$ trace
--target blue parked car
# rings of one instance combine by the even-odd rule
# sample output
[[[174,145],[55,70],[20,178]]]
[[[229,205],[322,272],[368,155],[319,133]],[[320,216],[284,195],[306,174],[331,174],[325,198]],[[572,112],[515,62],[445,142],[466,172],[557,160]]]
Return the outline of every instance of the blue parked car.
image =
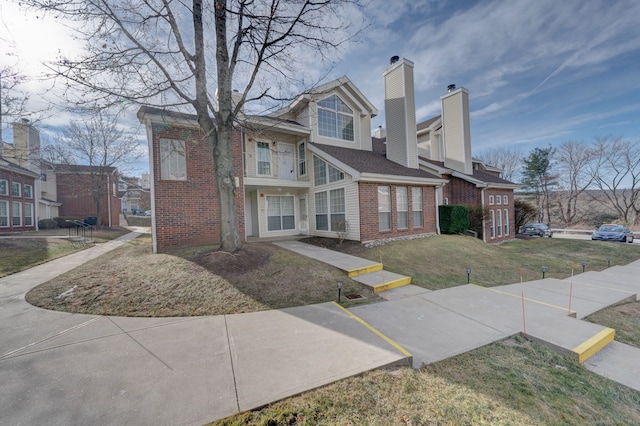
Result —
[[[634,237],[633,232],[626,227],[621,225],[615,224],[604,224],[594,231],[591,238],[593,240],[611,241],[626,242],[633,243]]]

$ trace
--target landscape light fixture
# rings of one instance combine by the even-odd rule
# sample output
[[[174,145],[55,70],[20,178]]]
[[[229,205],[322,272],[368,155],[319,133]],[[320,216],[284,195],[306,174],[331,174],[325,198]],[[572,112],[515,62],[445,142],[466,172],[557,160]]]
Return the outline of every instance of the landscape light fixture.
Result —
[[[582,263],[582,271],[584,274],[585,270],[587,264],[586,260],[582,260],[581,265]]]
[[[341,301],[341,290],[343,286],[343,282],[342,280],[338,280],[337,282],[338,296],[338,303],[342,302]]]
[[[548,270],[548,267],[546,266],[542,266],[541,268],[542,274],[542,278],[545,279],[545,274]]]
[[[471,267],[467,266],[466,268],[467,278],[467,282],[469,285],[470,281],[470,279],[471,269],[472,271]]]
[[[608,256],[607,259],[608,267],[612,266],[611,265],[611,256]]]

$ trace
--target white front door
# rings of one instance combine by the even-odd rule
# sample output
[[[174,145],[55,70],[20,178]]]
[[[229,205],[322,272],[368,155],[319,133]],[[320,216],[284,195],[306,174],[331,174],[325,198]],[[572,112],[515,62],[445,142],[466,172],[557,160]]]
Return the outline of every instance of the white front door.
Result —
[[[291,144],[282,143],[278,143],[278,176],[280,179],[293,180],[295,179],[295,146]]]
[[[301,234],[308,234],[308,220],[307,197],[308,196],[304,195],[299,197],[299,230]]]

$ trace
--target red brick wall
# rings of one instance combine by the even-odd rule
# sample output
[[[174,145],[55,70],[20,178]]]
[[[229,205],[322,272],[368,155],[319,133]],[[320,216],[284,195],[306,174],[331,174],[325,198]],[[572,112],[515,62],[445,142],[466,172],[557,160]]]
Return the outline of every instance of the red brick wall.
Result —
[[[498,189],[490,188],[485,191],[485,205],[486,209],[495,211],[496,223],[497,225],[497,212],[499,209],[502,213],[504,209],[508,209],[509,225],[509,232],[507,236],[503,231],[499,237],[496,229],[496,231],[493,238],[491,238],[490,229],[490,212],[485,221],[485,240],[491,243],[495,243],[513,239],[515,236],[515,226],[514,197],[513,190],[507,189]],[[506,205],[502,203],[497,204],[497,198],[499,195],[502,200],[506,195],[508,198],[508,204]],[[490,204],[491,197],[493,197],[494,203]],[[502,226],[504,229],[504,222],[502,222]]]
[[[362,242],[380,239],[391,238],[436,232],[436,218],[435,187],[431,186],[422,186],[422,199],[423,227],[413,228],[411,207],[412,205],[412,186],[405,186],[407,188],[409,211],[409,223],[407,229],[397,229],[397,222],[396,195],[396,185],[392,185],[381,183],[359,182],[360,233],[360,237]],[[391,230],[387,231],[379,231],[378,202],[378,186],[390,186],[391,192]]]
[[[7,227],[0,227],[0,232],[6,232],[28,230],[34,230],[37,223],[37,214],[38,206],[36,202],[35,185],[34,178],[4,170],[0,170],[0,179],[7,180],[7,195],[0,195],[0,200],[7,201],[8,225]],[[22,213],[22,218],[21,222],[22,226],[13,226],[12,221],[12,202],[23,202]],[[28,203],[33,205],[32,212],[32,226],[24,226],[25,222],[24,217],[24,203]],[[12,190],[11,185],[13,181],[21,184],[21,197],[12,197]],[[24,184],[31,185],[32,189],[32,198],[24,198]]]
[[[198,128],[174,127],[163,124],[153,124],[153,179],[155,203],[155,236],[158,253],[172,248],[205,244],[216,244],[220,243],[219,203],[211,149]],[[171,180],[163,180],[161,175],[159,142],[161,138],[185,140],[187,179],[183,181]],[[240,236],[244,241],[244,220],[242,156],[241,132],[233,132],[233,157],[234,172],[240,179],[236,200]]]
[[[91,175],[87,173],[72,173],[56,172],[56,188],[58,201],[62,203],[59,209],[59,216],[75,217],[81,219],[97,215],[96,205],[92,196],[93,186]],[[117,188],[117,177],[113,174],[104,177],[104,194],[102,198],[101,213],[101,223],[98,225],[109,226],[109,211],[111,215],[111,226],[119,226],[119,216],[121,209],[121,203],[117,193],[113,193],[113,185],[115,182]]]

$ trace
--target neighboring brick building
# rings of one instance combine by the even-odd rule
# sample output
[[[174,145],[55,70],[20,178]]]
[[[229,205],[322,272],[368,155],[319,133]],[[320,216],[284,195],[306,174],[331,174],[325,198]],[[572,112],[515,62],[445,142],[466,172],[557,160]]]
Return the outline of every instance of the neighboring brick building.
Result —
[[[0,156],[0,232],[7,232],[31,230],[37,229],[36,210],[37,202],[35,189],[36,187],[35,183],[39,177],[39,175],[25,168],[16,165],[8,161]]]
[[[59,215],[65,217],[74,217],[80,219],[85,219],[89,217],[99,217],[98,225],[111,227],[119,225],[119,217],[121,210],[120,200],[118,192],[118,170],[114,167],[107,167],[80,165],[54,164],[56,179],[56,184],[58,200],[61,204],[59,208]],[[94,194],[98,191],[102,192],[100,212],[98,212]]]

